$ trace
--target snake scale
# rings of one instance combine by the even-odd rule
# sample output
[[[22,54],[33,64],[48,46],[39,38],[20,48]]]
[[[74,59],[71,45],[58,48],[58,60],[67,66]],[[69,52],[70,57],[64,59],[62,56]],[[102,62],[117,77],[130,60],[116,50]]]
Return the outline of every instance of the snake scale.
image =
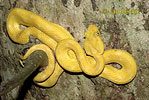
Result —
[[[7,21],[7,27],[8,33],[11,39],[16,42],[21,44],[25,44],[29,42],[29,38],[31,35],[36,38],[40,40],[43,44],[38,44],[31,47],[27,52],[21,59],[25,59],[33,52],[37,50],[42,50],[45,52],[50,52],[48,53],[47,53],[49,60],[48,64],[44,71],[40,72],[34,79],[35,83],[44,87],[50,87],[56,84],[57,80],[64,70],[66,70],[70,72],[82,72],[88,75],[95,76],[99,76],[109,80],[117,84],[124,84],[129,82],[135,77],[137,70],[137,66],[135,61],[131,54],[123,50],[117,49],[105,50],[104,52],[104,45],[101,39],[100,33],[98,29],[95,25],[90,25],[84,35],[85,35],[84,50],[82,48],[79,43],[75,41],[75,40],[69,32],[65,29],[59,25],[55,24],[51,22],[47,21],[36,14],[34,13],[21,8],[15,8],[9,13]],[[120,69],[118,69],[109,64],[112,63],[117,63],[121,65],[123,67]],[[28,28],[22,29],[20,29],[20,25],[24,25]]]

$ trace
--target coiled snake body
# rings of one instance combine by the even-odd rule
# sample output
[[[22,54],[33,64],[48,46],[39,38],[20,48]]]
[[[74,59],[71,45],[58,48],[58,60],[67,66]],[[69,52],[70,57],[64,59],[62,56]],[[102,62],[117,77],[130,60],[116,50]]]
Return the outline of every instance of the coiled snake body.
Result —
[[[10,38],[14,41],[18,43],[24,44],[28,42],[29,40],[29,36],[31,35],[35,37],[45,44],[39,44],[35,45],[28,50],[26,54],[22,57],[22,59],[26,59],[31,53],[37,50],[42,50],[46,52],[48,56],[49,60],[48,65],[45,70],[41,72],[34,78],[34,82],[39,85],[46,87],[48,87],[53,86],[56,82],[58,78],[64,70],[64,69],[71,72],[83,72],[89,75],[95,76],[98,75],[118,84],[124,84],[129,82],[135,77],[137,68],[136,65],[135,61],[131,55],[125,51],[116,49],[104,51],[104,45],[101,39],[100,34],[97,27],[93,25],[90,25],[85,33],[85,37],[84,48],[86,52],[86,54],[84,51],[77,41],[75,41],[69,32],[62,27],[56,24],[47,21],[43,19],[39,16],[32,12],[20,8],[16,8],[12,10],[8,16],[7,23],[7,28]],[[108,64],[113,62],[119,64],[123,67],[121,69],[117,69]],[[23,30],[20,29],[20,25],[24,25],[28,27],[27,28]],[[54,53],[54,54],[51,52],[49,48],[51,48]],[[56,60],[55,61],[54,55],[56,56]],[[87,52],[88,56],[86,55]]]

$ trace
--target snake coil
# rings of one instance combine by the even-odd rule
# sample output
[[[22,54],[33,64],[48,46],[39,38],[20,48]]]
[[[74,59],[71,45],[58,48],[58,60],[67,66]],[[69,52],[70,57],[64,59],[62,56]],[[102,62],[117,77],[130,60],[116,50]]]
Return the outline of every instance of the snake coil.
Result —
[[[22,59],[26,59],[31,53],[37,50],[42,50],[45,52],[48,50],[45,48],[51,48],[52,51],[47,51],[50,52],[48,55],[49,60],[48,65],[45,70],[41,72],[34,78],[34,82],[39,85],[46,87],[50,87],[54,85],[64,70],[62,69],[64,69],[71,72],[83,72],[88,75],[95,76],[99,75],[99,76],[107,79],[117,84],[124,84],[129,82],[134,78],[136,74],[137,68],[134,58],[127,52],[123,50],[116,49],[108,50],[104,51],[104,45],[101,39],[100,34],[97,27],[94,25],[90,25],[85,33],[85,39],[84,46],[85,52],[81,47],[78,42],[76,42],[69,32],[59,25],[53,23],[45,20],[39,16],[32,12],[19,8],[15,8],[9,13],[7,21],[7,27],[8,33],[11,39],[16,42],[19,43],[24,44],[28,42],[31,35],[40,40],[43,44],[34,45],[34,46],[30,48],[27,52],[22,58]],[[117,69],[108,64],[111,63],[117,63],[121,65],[122,67],[121,69]],[[24,25],[28,27],[27,28],[23,30],[20,29],[20,25]],[[56,59],[55,61],[54,54],[56,55]],[[44,44],[46,45],[48,46],[44,46]]]

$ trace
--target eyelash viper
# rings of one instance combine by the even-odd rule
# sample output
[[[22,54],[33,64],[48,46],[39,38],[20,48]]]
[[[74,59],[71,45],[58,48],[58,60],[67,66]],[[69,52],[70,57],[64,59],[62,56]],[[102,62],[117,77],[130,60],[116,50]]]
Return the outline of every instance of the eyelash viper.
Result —
[[[137,69],[137,66],[134,59],[130,54],[125,51],[117,49],[109,50],[104,51],[104,45],[101,39],[100,34],[97,27],[94,25],[90,25],[85,33],[85,38],[84,46],[85,52],[79,44],[80,43],[76,42],[69,32],[59,25],[53,23],[45,20],[39,16],[32,12],[19,8],[15,8],[9,13],[7,21],[7,27],[8,33],[11,39],[16,42],[19,43],[24,44],[28,42],[29,40],[29,36],[31,35],[38,39],[50,48],[51,48],[54,53],[54,55],[50,53],[48,56],[49,60],[48,65],[45,70],[41,72],[34,78],[34,82],[39,85],[46,87],[50,87],[54,85],[64,70],[66,70],[72,72],[83,72],[88,75],[96,76],[98,75],[111,81],[118,84],[124,84],[129,82],[135,77]],[[28,50],[26,54],[22,57],[22,59],[26,59],[31,53],[37,50],[45,50],[46,52],[46,48],[42,47],[43,44],[37,44],[39,45],[35,45]],[[108,64],[113,62],[119,64],[123,67],[121,69],[117,69]],[[28,27],[23,30],[20,29],[20,25],[23,25]],[[56,58],[55,60],[54,56],[55,54]]]

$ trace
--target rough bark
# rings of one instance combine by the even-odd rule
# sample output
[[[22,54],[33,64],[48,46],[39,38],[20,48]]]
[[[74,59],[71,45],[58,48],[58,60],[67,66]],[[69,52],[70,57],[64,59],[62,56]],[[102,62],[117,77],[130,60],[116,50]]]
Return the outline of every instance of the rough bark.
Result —
[[[2,100],[11,100],[15,99],[22,100],[28,99],[26,100],[148,100],[149,98],[149,61],[149,11],[149,1],[147,0],[91,0],[0,0],[0,28],[1,26],[0,35],[0,81],[5,81],[12,78],[12,76],[24,69],[22,69],[19,64],[19,55],[32,45],[39,43],[40,41],[31,37],[29,44],[22,45],[15,43],[9,38],[6,28],[6,20],[7,16],[11,9],[18,7],[27,9],[34,12],[38,14],[44,18],[50,21],[58,24],[62,26],[68,30],[81,45],[83,45],[84,37],[83,33],[87,30],[88,25],[92,24],[96,24],[99,28],[105,45],[105,49],[112,49],[114,48],[126,50],[133,55],[135,59],[138,66],[138,70],[135,79],[131,82],[127,84],[123,85],[117,85],[107,80],[100,77],[91,78],[87,76],[81,75],[77,75],[74,73],[63,73],[54,87],[50,88],[43,88],[35,85],[31,80],[27,80],[25,84],[28,87],[22,87],[21,92],[18,93],[19,86],[9,93],[1,97]],[[111,14],[103,12],[104,9],[111,10],[116,10],[121,11],[122,8],[126,10],[132,10],[138,9],[140,13],[134,14],[121,14],[123,13],[115,14]]]

